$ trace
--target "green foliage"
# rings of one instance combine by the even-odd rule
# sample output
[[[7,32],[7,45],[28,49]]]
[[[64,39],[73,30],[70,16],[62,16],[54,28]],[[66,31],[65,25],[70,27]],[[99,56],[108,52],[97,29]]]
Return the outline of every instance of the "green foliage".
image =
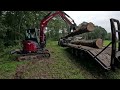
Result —
[[[18,40],[21,41],[19,40],[24,39],[24,34],[26,29],[31,28],[39,28],[39,25],[40,21],[43,17],[44,16],[49,12],[46,11],[1,11],[0,14],[0,41],[2,42],[1,45],[0,49],[1,48],[3,47],[1,46],[5,46],[5,47],[16,45],[16,41]]]
[[[81,36],[86,39],[95,39],[100,38],[104,40],[106,38],[107,32],[105,29],[100,26],[95,26],[95,27],[94,31],[87,33],[82,34]]]
[[[56,15],[54,20],[53,18],[48,24],[47,34],[47,38],[52,38],[54,40],[58,40],[60,37],[65,35],[67,33],[64,32],[65,28],[67,30],[70,30],[68,29],[69,27],[69,26],[61,17],[57,16]],[[61,33],[59,32],[62,31]]]
[[[17,45],[17,46],[12,47],[10,46],[8,47],[3,49],[3,51],[0,51],[0,79],[14,79],[14,77],[16,70],[17,66],[23,64],[27,62],[25,61],[21,62],[15,61],[17,56],[18,55],[10,55],[10,51],[16,49],[16,48],[20,48],[21,47]]]
[[[107,46],[111,41],[112,40],[104,40],[104,46]]]
[[[112,38],[112,34],[111,33],[107,33],[106,38],[106,40],[111,40]]]

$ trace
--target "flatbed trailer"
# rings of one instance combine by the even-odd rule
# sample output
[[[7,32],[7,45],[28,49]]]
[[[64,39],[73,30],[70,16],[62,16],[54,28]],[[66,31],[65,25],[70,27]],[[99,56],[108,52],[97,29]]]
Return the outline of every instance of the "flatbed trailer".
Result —
[[[71,48],[72,51],[70,52],[75,53],[76,56],[80,55],[78,54],[84,51],[85,52],[88,54],[100,64],[103,68],[107,70],[111,69],[111,64],[110,66],[111,60],[111,47],[107,47],[101,54],[98,53],[100,52],[104,49],[104,47],[100,49],[90,47],[86,46],[79,45],[69,44],[63,44],[66,46],[70,48]],[[100,54],[98,55],[96,54]]]
[[[90,56],[100,64],[104,69],[108,70],[113,69],[111,70],[115,70],[116,64],[116,62],[120,62],[120,22],[118,20],[114,19],[110,19],[111,28],[112,36],[112,40],[108,45],[101,48],[102,49],[94,48],[90,47],[81,45],[77,45],[69,43],[63,43],[63,45],[72,49],[72,52],[76,54],[77,55],[79,55],[80,52],[83,51],[87,52]],[[118,33],[118,40],[116,37],[116,33]],[[116,43],[118,43],[118,47],[117,48]],[[116,22],[117,28],[115,25]]]

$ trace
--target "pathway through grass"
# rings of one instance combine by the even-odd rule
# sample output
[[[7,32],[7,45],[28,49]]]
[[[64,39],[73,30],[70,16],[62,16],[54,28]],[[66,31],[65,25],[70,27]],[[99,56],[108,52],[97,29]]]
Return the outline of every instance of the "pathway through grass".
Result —
[[[117,69],[115,72],[111,71],[106,71],[94,60],[89,57],[91,56],[86,56],[86,54],[83,54],[83,57],[77,57],[77,58],[72,55],[69,49],[61,47],[57,45],[57,41],[48,41],[47,44],[47,48],[50,52],[51,53],[51,57],[48,59],[35,60],[18,62],[13,60],[15,59],[15,56],[12,56],[8,53],[6,53],[12,49],[16,48],[16,47],[5,49],[4,52],[0,53],[0,78],[3,79],[19,78],[26,79],[120,79],[120,69]]]

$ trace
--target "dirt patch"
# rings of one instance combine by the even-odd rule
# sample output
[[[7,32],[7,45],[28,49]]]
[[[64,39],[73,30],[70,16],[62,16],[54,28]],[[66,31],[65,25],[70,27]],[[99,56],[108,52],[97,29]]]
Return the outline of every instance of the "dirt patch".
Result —
[[[24,77],[24,73],[29,71],[31,68],[32,67],[38,66],[39,63],[46,63],[47,65],[53,63],[50,61],[53,61],[49,58],[50,59],[43,58],[39,60],[32,60],[27,62],[29,63],[22,65],[18,65],[16,69],[15,76],[14,74],[14,79],[23,79]],[[39,72],[35,72],[38,73],[39,75]]]

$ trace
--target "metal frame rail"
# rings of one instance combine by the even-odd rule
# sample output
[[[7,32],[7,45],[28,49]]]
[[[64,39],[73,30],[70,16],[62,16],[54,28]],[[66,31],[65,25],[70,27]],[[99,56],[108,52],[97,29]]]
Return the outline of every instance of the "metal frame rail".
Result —
[[[111,69],[113,69],[114,71],[115,67],[115,60],[117,59],[119,62],[120,60],[119,61],[120,55],[120,22],[118,20],[111,18],[110,20],[111,28],[112,38],[112,42],[111,42],[100,52],[95,56],[94,57],[96,60],[97,58],[97,56],[101,54],[104,50],[112,44],[111,58],[111,64],[110,62]],[[116,32],[118,32],[118,39],[117,41]],[[118,42],[118,51],[117,48],[116,43]],[[117,23],[116,26],[117,24],[117,28],[116,30],[115,23]]]

